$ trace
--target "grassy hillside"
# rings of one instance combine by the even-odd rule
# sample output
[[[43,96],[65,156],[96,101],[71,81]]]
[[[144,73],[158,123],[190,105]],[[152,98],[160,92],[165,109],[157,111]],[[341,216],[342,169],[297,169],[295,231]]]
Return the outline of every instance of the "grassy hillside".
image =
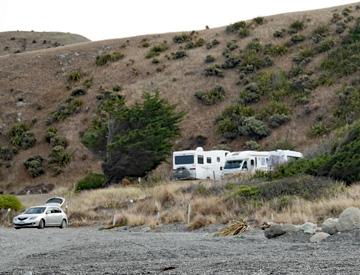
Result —
[[[248,147],[260,146],[265,149],[276,148],[293,148],[309,153],[334,130],[356,119],[359,114],[357,102],[360,83],[356,74],[360,66],[358,50],[360,33],[356,27],[360,16],[360,5],[354,4],[329,9],[278,15],[241,22],[220,28],[180,33],[172,33],[76,44],[0,57],[0,141],[3,154],[0,170],[0,191],[24,192],[28,189],[35,192],[48,191],[58,185],[72,186],[79,178],[92,171],[100,171],[100,160],[81,143],[81,135],[90,124],[97,109],[98,99],[108,90],[125,96],[128,105],[142,98],[142,93],[158,91],[162,97],[177,105],[179,111],[187,112],[181,127],[182,135],[175,144],[176,149],[192,148],[200,144],[208,149],[222,146],[236,151]],[[165,163],[158,170],[158,175],[167,176],[169,171]],[[55,132],[56,142],[47,137]]]
[[[20,31],[11,31],[9,32],[0,32],[0,55],[4,55],[21,53],[23,52],[57,47],[72,44],[86,42],[91,41],[80,35],[68,33],[56,32],[38,32],[30,31],[32,32]]]

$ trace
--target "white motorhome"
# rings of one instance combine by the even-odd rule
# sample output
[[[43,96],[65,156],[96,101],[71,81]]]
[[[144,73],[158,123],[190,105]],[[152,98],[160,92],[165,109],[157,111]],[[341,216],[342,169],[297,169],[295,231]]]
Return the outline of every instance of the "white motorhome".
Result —
[[[274,151],[246,151],[234,152],[227,155],[226,160],[225,167],[224,165],[223,175],[235,174],[240,173],[254,173],[257,171],[268,171],[273,170],[276,166],[291,160],[302,158],[304,156],[299,152],[287,150],[278,150]]]
[[[246,172],[254,173],[256,170],[267,171],[269,168],[269,164],[270,152],[266,151],[240,151],[238,152],[233,152],[227,155],[225,164],[223,172],[223,175],[234,174]]]
[[[288,150],[277,150],[271,152],[269,160],[269,170],[273,170],[276,166],[280,165],[289,161],[298,159],[303,158],[303,154],[299,152]]]
[[[178,180],[183,179],[217,179],[215,180],[221,179],[223,167],[224,169],[226,155],[231,152],[223,150],[218,150],[204,151],[202,147],[199,147],[194,150],[177,151],[173,152],[173,177]]]

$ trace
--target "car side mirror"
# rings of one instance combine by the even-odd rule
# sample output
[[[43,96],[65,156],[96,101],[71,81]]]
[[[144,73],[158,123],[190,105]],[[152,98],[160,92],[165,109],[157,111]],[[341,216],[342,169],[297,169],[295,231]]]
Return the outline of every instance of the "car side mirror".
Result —
[[[49,209],[47,212],[46,210],[46,215],[51,214],[51,211]]]

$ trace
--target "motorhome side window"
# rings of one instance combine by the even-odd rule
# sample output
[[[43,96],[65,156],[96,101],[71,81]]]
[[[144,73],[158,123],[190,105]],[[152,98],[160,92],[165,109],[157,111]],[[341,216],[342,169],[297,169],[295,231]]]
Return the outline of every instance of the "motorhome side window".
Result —
[[[194,162],[194,155],[184,155],[182,156],[175,156],[175,163],[176,165],[193,164]]]
[[[202,155],[198,155],[198,164],[204,164],[204,157]]]
[[[208,164],[211,164],[212,162],[211,157],[207,157],[207,159],[206,159]]]
[[[220,157],[217,157],[217,162],[220,162]]]

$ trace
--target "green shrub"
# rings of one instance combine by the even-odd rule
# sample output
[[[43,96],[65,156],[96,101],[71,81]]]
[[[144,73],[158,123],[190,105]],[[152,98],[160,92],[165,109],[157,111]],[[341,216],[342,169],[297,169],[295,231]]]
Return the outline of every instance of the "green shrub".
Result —
[[[209,76],[224,77],[224,74],[222,69],[221,66],[214,64],[216,65],[213,65],[209,67],[205,68],[204,73],[205,76]]]
[[[315,47],[315,52],[320,53],[326,52],[332,49],[335,45],[335,43],[333,39],[329,38],[319,43],[317,47]]]
[[[239,132],[239,127],[243,125],[245,118],[253,116],[255,113],[253,109],[249,107],[237,104],[239,105],[232,105],[226,108],[221,115],[217,118],[216,122],[218,131],[226,138],[235,138],[241,135]]]
[[[206,92],[202,91],[199,91],[195,93],[195,97],[201,102],[206,105],[213,105],[224,100],[225,96],[225,90],[222,86],[218,85],[212,89]]]
[[[236,40],[231,40],[233,41],[228,42],[226,46],[226,48],[230,50],[231,51],[233,51],[238,48],[238,45],[236,44]]]
[[[292,23],[291,24],[288,31],[290,34],[294,34],[304,29],[305,27],[304,22],[302,21],[297,20]]]
[[[92,84],[93,86],[93,78],[88,78],[90,79],[86,79],[83,83],[83,86],[88,89],[91,88]]]
[[[207,49],[210,49],[215,47],[221,43],[216,39],[211,40],[213,41],[207,43],[206,46]]]
[[[356,53],[360,51],[360,43],[352,45],[348,45],[332,50],[328,55],[328,56],[323,59],[321,65],[321,69],[325,71],[332,76],[336,76],[340,77],[350,75],[354,73],[359,69],[360,65],[360,57],[358,57]]]
[[[160,60],[156,58],[153,58],[151,62],[153,63],[151,64],[159,64],[160,62]]]
[[[277,141],[270,146],[269,150],[279,150],[277,149],[286,150],[294,150],[296,147],[286,138],[285,138]]]
[[[297,34],[296,34],[292,36],[291,36],[290,40],[292,45],[300,43],[304,41],[305,40],[305,36]]]
[[[203,38],[199,38],[194,41],[190,41],[186,43],[185,48],[186,49],[191,49],[199,47],[201,47],[205,44],[205,40]]]
[[[20,201],[16,196],[12,195],[4,195],[0,194],[0,209],[11,209],[17,211],[18,211],[24,208],[23,207]]]
[[[239,185],[232,194],[232,197],[238,198],[249,199],[256,199],[259,197],[260,191],[258,187],[257,186],[247,185]]]
[[[351,123],[353,122],[360,117],[360,108],[359,110],[360,102],[360,87],[355,87],[351,85],[348,85],[339,91],[337,94],[339,102],[334,113],[335,117],[339,118],[342,122]]]
[[[45,136],[45,141],[48,143],[50,143],[51,139],[57,135],[58,131],[55,127],[51,127],[47,128]]]
[[[8,161],[12,160],[14,156],[16,153],[16,152],[13,148],[9,147],[6,147],[0,146],[0,160],[7,161]]]
[[[250,30],[247,28],[240,28],[238,32],[239,36],[242,38],[244,38],[250,35]]]
[[[82,76],[80,71],[74,71],[70,72],[68,76],[68,80],[74,82],[79,81],[81,79],[81,75]]]
[[[315,123],[311,126],[311,127],[308,134],[309,134],[310,137],[319,137],[324,135],[328,133],[329,133],[330,130],[323,121],[319,121]]]
[[[246,142],[245,143],[245,149],[250,150],[256,150],[256,151],[261,149],[261,145],[256,142],[257,141],[251,140]]]
[[[48,126],[56,122],[62,121],[74,114],[79,113],[83,104],[81,100],[70,97],[53,112],[49,115],[49,117],[46,122]]]
[[[271,132],[269,128],[267,127],[263,121],[259,120],[254,117],[249,117],[245,118],[241,125],[238,129],[239,133],[241,136],[245,136],[256,140],[261,139],[268,136]]]
[[[68,142],[66,138],[62,136],[56,135],[50,139],[50,145],[53,147],[57,146],[61,146],[65,148],[68,146]]]
[[[225,61],[222,65],[221,67],[224,69],[231,69],[237,67],[239,63],[240,65],[241,60],[240,56],[231,55],[227,55],[229,56],[226,56]]]
[[[105,65],[109,62],[115,62],[123,58],[124,58],[125,55],[123,53],[117,52],[110,52],[112,53],[104,54],[96,56],[96,64],[97,66],[101,66]]]
[[[285,45],[280,45],[267,44],[264,48],[264,53],[267,54],[268,54],[273,57],[285,55],[288,51],[288,47]]]
[[[226,27],[226,32],[233,33],[235,33],[239,31],[239,30],[247,27],[247,25],[245,21],[240,21],[235,23],[234,23]]]
[[[328,197],[336,194],[342,191],[344,187],[341,183],[325,178],[321,178],[309,176],[298,176],[296,177],[286,178],[263,183],[258,185],[258,195],[261,199],[266,200],[271,200],[275,198],[282,198],[285,196],[296,196],[301,197],[308,200],[315,200],[322,197]]]
[[[29,127],[23,123],[18,123],[14,124],[11,128],[8,133],[8,136],[12,145],[17,147],[17,148],[26,150],[27,149],[31,148],[35,145],[36,141],[35,135],[31,132],[29,131]]]
[[[314,43],[318,43],[322,41],[323,39],[329,35],[329,27],[326,25],[321,25],[317,27],[316,27],[312,33],[312,34],[311,38]]]
[[[271,101],[263,107],[259,113],[257,114],[257,118],[264,120],[268,119],[270,116],[278,114],[284,115],[288,115],[290,112],[290,111],[286,104],[282,102],[275,101]]]
[[[207,55],[205,59],[205,63],[211,63],[215,61],[216,60],[215,57],[214,57],[211,55]]]
[[[286,34],[286,30],[284,29],[280,29],[282,30],[277,30],[273,33],[273,37],[278,38],[283,38]]]
[[[293,62],[300,66],[307,64],[312,61],[311,60],[311,59],[315,54],[314,50],[311,48],[305,48],[300,51],[298,55],[293,58]]]
[[[24,162],[24,165],[30,175],[34,178],[44,174],[43,162],[44,160],[41,156],[37,155],[32,157],[31,157]]]
[[[49,155],[48,160],[49,167],[52,171],[54,175],[58,175],[58,174],[62,173],[64,167],[70,163],[72,157],[71,154],[62,146],[58,145],[54,147],[53,147]]]
[[[290,120],[289,116],[285,114],[273,114],[275,115],[271,115],[268,120],[268,123],[271,128],[277,128],[286,123]]]
[[[172,57],[172,59],[181,59],[187,56],[186,52],[184,51],[178,51],[174,53],[171,53]]]
[[[154,46],[150,49],[146,55],[146,58],[152,58],[160,55],[160,54],[168,49],[168,47],[167,43],[161,43],[163,44],[159,44]]]
[[[261,25],[265,23],[265,21],[264,17],[255,17],[257,18],[253,18],[253,22],[254,22],[259,25]]]
[[[103,188],[105,183],[107,182],[107,177],[103,174],[102,174],[91,172],[76,183],[75,190],[76,191],[88,190],[93,189]]]
[[[173,42],[179,44],[191,41],[192,40],[192,36],[191,35],[186,33],[183,33],[179,35],[175,35],[173,38]]]

